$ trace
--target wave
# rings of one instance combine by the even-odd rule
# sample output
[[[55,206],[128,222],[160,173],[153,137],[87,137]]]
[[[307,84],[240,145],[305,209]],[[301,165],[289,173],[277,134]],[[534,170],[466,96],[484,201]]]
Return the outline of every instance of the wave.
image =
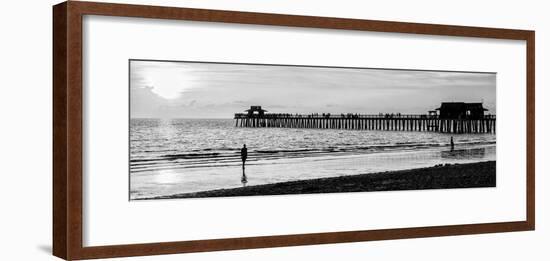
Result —
[[[445,147],[450,145],[447,143],[427,142],[423,143],[413,142],[400,142],[392,144],[381,144],[354,146],[331,146],[323,148],[296,148],[290,149],[286,148],[276,149],[249,149],[247,161],[253,164],[261,162],[266,163],[273,160],[327,156],[352,155],[398,151],[407,151],[422,150]],[[197,149],[184,153],[158,154],[154,156],[148,155],[132,155],[130,161],[130,168],[131,172],[137,172],[177,168],[222,167],[220,166],[241,165],[240,148],[223,148],[219,149],[211,148],[206,148],[201,150]],[[465,141],[455,143],[455,147],[470,147],[496,144],[496,141]]]
[[[317,149],[282,149],[278,150],[277,149],[273,150],[257,150],[253,152],[260,153],[272,154],[277,153],[285,153],[302,152],[308,152],[317,151]]]

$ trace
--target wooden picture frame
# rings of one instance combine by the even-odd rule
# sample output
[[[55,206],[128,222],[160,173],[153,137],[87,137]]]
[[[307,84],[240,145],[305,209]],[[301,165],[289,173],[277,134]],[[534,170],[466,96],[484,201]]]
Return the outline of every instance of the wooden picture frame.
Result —
[[[289,15],[148,6],[69,1],[53,6],[53,210],[53,255],[68,260],[136,256],[275,247],[366,241],[489,233],[535,230],[535,31],[426,24]],[[211,22],[350,30],[448,36],[454,36],[526,41],[526,62],[527,122],[520,124],[525,124],[527,133],[526,175],[526,220],[511,222],[475,224],[461,224],[446,226],[418,227],[359,231],[348,231],[319,233],[203,240],[89,247],[83,247],[83,177],[82,173],[83,163],[82,121],[83,35],[82,20],[84,15],[93,15],[184,20]]]

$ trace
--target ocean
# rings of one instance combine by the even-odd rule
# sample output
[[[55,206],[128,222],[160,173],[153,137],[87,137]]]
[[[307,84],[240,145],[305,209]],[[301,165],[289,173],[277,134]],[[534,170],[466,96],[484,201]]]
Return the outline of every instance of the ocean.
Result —
[[[235,127],[235,121],[230,119],[130,119],[130,199],[140,199],[177,194],[297,180],[398,170],[433,166],[437,164],[467,163],[492,160],[496,160],[496,134],[452,134],[428,132],[321,129],[261,128],[243,128]],[[244,171],[240,157],[240,150],[244,143],[248,149],[248,158]],[[450,151],[450,136],[454,139],[455,149]]]

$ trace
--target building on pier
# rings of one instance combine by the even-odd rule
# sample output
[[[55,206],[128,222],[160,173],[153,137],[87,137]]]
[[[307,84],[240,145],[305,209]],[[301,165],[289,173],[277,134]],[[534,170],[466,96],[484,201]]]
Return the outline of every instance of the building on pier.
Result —
[[[469,119],[476,120],[484,118],[485,111],[488,110],[484,108],[482,103],[476,103],[454,102],[443,102],[440,107],[436,109],[439,113],[439,119]]]
[[[251,106],[250,109],[245,110],[246,113],[247,111],[247,115],[250,117],[256,116],[257,117],[263,117],[265,112],[267,112],[268,111],[261,108],[263,107],[259,106]]]

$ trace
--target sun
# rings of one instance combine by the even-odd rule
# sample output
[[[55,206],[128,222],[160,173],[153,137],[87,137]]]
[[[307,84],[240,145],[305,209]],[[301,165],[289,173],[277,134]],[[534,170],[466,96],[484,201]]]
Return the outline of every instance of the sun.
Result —
[[[163,69],[149,71],[146,78],[149,83],[153,88],[152,91],[159,96],[165,99],[171,100],[179,98],[184,92],[188,91],[193,88],[193,80],[191,76],[180,70],[175,69],[171,69],[161,68]]]

